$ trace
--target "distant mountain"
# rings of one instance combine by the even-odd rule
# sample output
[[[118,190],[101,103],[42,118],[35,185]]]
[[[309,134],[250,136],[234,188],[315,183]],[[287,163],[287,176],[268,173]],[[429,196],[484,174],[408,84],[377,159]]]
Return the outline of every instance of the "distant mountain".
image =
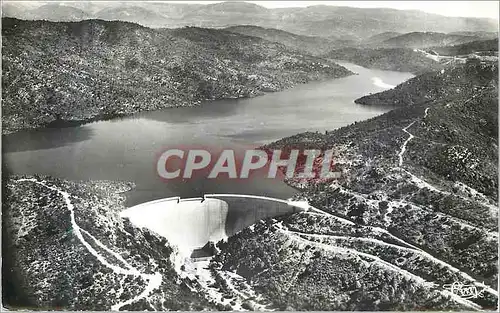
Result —
[[[165,29],[151,29],[131,23],[94,20],[66,23],[62,22],[24,21],[4,17],[2,31],[3,44],[2,63],[3,67],[2,78],[3,85],[2,118],[4,132],[56,124],[62,125],[112,117],[147,110],[153,110],[176,106],[194,105],[205,99],[235,98],[256,96],[266,91],[276,91],[313,80],[348,76],[353,73],[330,61],[290,50],[281,44],[220,30],[199,28]]]
[[[416,11],[408,11],[388,9],[377,9],[325,6],[312,6],[303,9],[296,8],[284,10],[280,24],[284,26],[274,27],[301,34],[324,36],[329,36],[342,34],[352,36],[361,39],[385,32],[398,32],[405,33],[418,31],[449,32],[467,29],[471,31],[497,31],[498,21],[491,19],[466,18],[448,17]]]
[[[241,26],[233,26],[224,29],[228,31],[245,35],[258,37],[269,41],[281,43],[289,48],[294,49],[314,55],[319,55],[327,52],[336,47],[342,47],[345,43],[341,41],[335,41],[320,37],[316,37],[299,35],[276,29],[259,27],[260,26],[245,25]]]
[[[120,7],[107,8],[100,11],[94,14],[95,18],[111,21],[123,21],[136,23],[141,24],[145,26],[150,26],[165,23],[166,16],[154,11],[138,6],[118,6]]]
[[[463,35],[457,35],[440,33],[432,32],[410,32],[412,33],[403,34],[399,36],[393,37],[381,42],[380,45],[386,47],[395,47],[418,48],[423,48],[435,46],[443,46],[460,44],[470,42],[480,39],[482,38],[477,36]]]
[[[32,17],[31,16],[26,7],[17,3],[3,2],[2,3],[2,17],[17,17],[23,19],[29,19]]]
[[[429,58],[418,52],[411,49],[401,48],[384,48],[374,49],[362,48],[348,47],[346,48],[333,50],[323,56],[333,59],[345,60],[365,67],[386,70],[419,73],[444,68],[440,63]]]
[[[497,32],[498,22],[492,19],[449,17],[417,11],[409,11],[380,8],[376,9],[329,6],[324,5],[301,8],[283,8],[269,9],[255,4],[243,2],[226,2],[204,5],[200,4],[137,2],[132,6],[142,8],[134,11],[129,3],[111,2],[98,2],[94,5],[99,10],[95,10],[87,4],[68,3],[63,6],[73,6],[90,14],[94,17],[100,16],[106,19],[122,18],[127,21],[133,21],[148,27],[174,27],[191,26],[219,28],[240,25],[253,25],[269,28],[276,28],[301,35],[354,40],[364,39],[385,32],[398,32],[402,33],[430,31],[435,32],[460,32],[466,30],[472,32]],[[30,8],[30,13],[34,19],[40,19],[37,10]],[[69,13],[65,20],[72,18],[79,19],[77,11]],[[55,15],[61,17],[60,13]],[[25,7],[27,4],[21,3]],[[15,15],[13,17],[23,17]]]
[[[267,14],[269,10],[262,6],[253,3],[238,1],[226,1],[224,2],[215,3],[202,6],[200,6],[197,11],[191,12],[195,15],[210,14],[218,14],[222,15],[237,14],[245,15],[250,14]]]
[[[55,4],[49,4],[43,5],[35,9],[30,11],[32,19],[52,21],[78,21],[87,19],[91,18],[92,15],[80,9],[71,6],[54,3]]]
[[[483,39],[489,39],[498,38],[498,32],[490,31],[492,32],[482,31],[459,31],[455,32],[451,32],[448,34],[452,35],[456,35],[471,36],[477,37]]]
[[[182,18],[181,25],[193,25],[203,27],[224,27],[236,25],[252,25],[265,26],[274,20],[270,10],[255,4],[243,2],[220,2],[222,3],[209,4],[202,6],[197,9],[186,12]]]

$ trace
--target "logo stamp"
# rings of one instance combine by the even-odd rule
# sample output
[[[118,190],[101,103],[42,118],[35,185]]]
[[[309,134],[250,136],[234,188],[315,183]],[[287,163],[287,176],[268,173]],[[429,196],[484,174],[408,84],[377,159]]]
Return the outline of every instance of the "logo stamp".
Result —
[[[460,282],[455,282],[451,284],[446,284],[442,287],[447,289],[452,293],[459,296],[464,299],[473,299],[482,298],[484,294],[484,288],[482,288],[472,284],[464,284]]]
[[[271,179],[291,179],[308,180],[312,179],[329,180],[340,178],[341,172],[335,167],[333,150],[295,149],[279,150],[248,149],[238,152],[232,149],[224,149],[220,150],[205,148],[178,147],[165,150],[157,159],[156,166],[157,175],[166,180],[179,179],[189,179],[195,176],[201,176],[211,179],[223,178],[236,179],[247,179],[256,173]]]

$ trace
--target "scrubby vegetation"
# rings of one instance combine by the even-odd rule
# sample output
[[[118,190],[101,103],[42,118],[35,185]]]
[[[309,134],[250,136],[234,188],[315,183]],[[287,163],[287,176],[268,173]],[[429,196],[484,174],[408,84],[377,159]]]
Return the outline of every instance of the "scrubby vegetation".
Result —
[[[432,53],[437,53],[441,55],[453,56],[462,55],[467,55],[473,53],[480,53],[483,55],[495,55],[495,52],[498,52],[498,39],[484,40],[480,40],[462,44],[449,46],[441,46],[425,49]]]
[[[386,70],[406,72],[419,73],[435,70],[443,68],[441,64],[409,48],[380,48],[376,49],[364,48],[356,48],[352,47],[350,48],[337,49],[329,52],[326,56],[335,59],[346,60],[368,68],[372,68]]]
[[[391,101],[402,106],[380,116],[323,134],[315,133],[299,134],[268,145],[264,148],[299,147],[309,149],[335,149],[335,166],[343,171],[338,181],[326,182],[288,180],[301,191],[295,198],[308,200],[311,205],[319,210],[260,224],[251,232],[242,232],[220,246],[222,253],[215,259],[222,267],[244,276],[279,309],[378,310],[449,310],[469,308],[476,306],[494,310],[497,304],[498,252],[498,114],[497,65],[473,59],[466,64],[444,71],[438,71],[418,76],[392,90],[365,97],[378,106]],[[448,285],[454,282],[490,287],[484,296],[464,303],[446,293]]]
[[[2,237],[3,284],[10,288],[3,293],[3,305],[11,309],[31,307],[36,309],[97,310],[109,310],[111,306],[135,297],[142,293],[148,282],[138,276],[117,274],[94,255],[89,250],[78,237],[65,199],[56,191],[31,181],[17,181],[18,176],[6,179],[3,195]],[[144,229],[135,228],[126,220],[120,218],[119,213],[123,208],[124,197],[121,193],[131,188],[130,184],[114,182],[73,182],[45,177],[28,178],[69,193],[78,230],[86,242],[102,256],[111,265],[125,268],[124,263],[115,257],[106,248],[120,255],[129,265],[146,274],[157,273],[161,275],[161,285],[147,297],[119,308],[127,310],[199,310],[209,308],[215,309],[215,304],[209,302],[201,295],[190,290],[174,271],[170,258],[173,251],[165,239]]]
[[[78,122],[113,117],[145,110],[154,110],[175,106],[193,105],[208,99],[234,98],[255,96],[267,91],[276,91],[313,80],[341,77],[353,74],[346,69],[330,61],[289,50],[281,44],[220,30],[191,27],[173,30],[163,29],[151,29],[130,23],[115,21],[89,20],[78,22],[25,21],[4,17],[2,27],[3,48],[2,59],[2,117],[4,133],[66,122]]]
[[[346,232],[342,236],[347,240],[344,244],[317,237],[308,237],[308,234],[314,234],[314,229],[307,227],[307,231],[303,233],[292,232],[277,226],[270,220],[256,225],[253,232],[249,230],[229,239],[228,243],[220,243],[223,252],[214,259],[213,264],[223,264],[221,268],[228,271],[233,271],[247,278],[258,292],[272,303],[272,308],[279,310],[413,310],[430,309],[434,310],[463,308],[430,284],[423,283],[415,276],[399,272],[389,267],[386,263],[377,261],[379,256],[394,263],[405,262],[406,266],[398,265],[406,269],[424,269],[424,265],[409,253],[369,243],[351,241]],[[299,226],[298,221],[284,219],[283,223],[288,227]],[[335,232],[335,223],[328,224],[334,220],[321,219]],[[454,280],[454,274],[441,274],[450,275],[447,279]],[[303,217],[308,221],[315,215]],[[310,226],[320,221],[311,220]],[[426,266],[428,274],[430,269]]]
[[[413,78],[397,86],[393,89],[372,95],[368,95],[355,100],[356,103],[368,105],[373,104],[400,107],[421,104],[446,98],[460,100],[462,97],[467,99],[477,93],[479,89],[489,85],[494,86],[498,75],[498,69],[497,62],[487,62],[476,59],[469,59],[465,65],[459,65],[437,71],[428,72]]]

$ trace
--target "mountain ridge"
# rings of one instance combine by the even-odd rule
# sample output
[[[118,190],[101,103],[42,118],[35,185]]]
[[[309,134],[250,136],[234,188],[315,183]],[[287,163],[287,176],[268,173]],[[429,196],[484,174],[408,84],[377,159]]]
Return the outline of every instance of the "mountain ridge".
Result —
[[[189,26],[212,27],[218,28],[244,24],[249,24],[280,29],[301,35],[330,37],[349,35],[355,39],[366,38],[383,32],[392,31],[402,32],[421,31],[456,32],[465,30],[474,31],[498,31],[498,21],[490,19],[451,17],[411,10],[406,11],[382,8],[376,9],[367,9],[347,7],[321,6],[313,6],[302,8],[269,9],[257,5],[241,2],[225,2],[217,4],[198,5],[192,4],[164,4],[160,5],[143,2],[139,6],[151,12],[145,15],[141,13],[134,17],[134,11],[130,10],[130,15],[127,20],[151,27],[176,27]],[[109,3],[107,8],[99,6],[100,10],[126,10],[127,6]],[[154,15],[165,16],[164,21],[157,19],[150,21],[146,18],[149,14]],[[30,19],[37,19],[37,8],[29,9]],[[10,10],[10,14],[22,14],[15,10]],[[80,10],[84,9],[85,5],[78,5]],[[91,10],[87,9],[89,14],[94,14]],[[22,18],[24,16],[10,16]]]

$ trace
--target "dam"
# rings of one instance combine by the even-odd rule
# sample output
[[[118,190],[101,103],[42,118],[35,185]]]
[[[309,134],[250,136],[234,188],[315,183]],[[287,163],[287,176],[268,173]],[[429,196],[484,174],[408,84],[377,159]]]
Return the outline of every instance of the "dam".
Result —
[[[129,219],[131,223],[138,227],[144,227],[164,237],[186,255],[190,255],[194,251],[202,248],[209,242],[215,243],[221,240],[226,239],[258,221],[268,218],[305,211],[309,209],[308,201],[292,201],[260,196],[235,194],[207,194],[200,198],[189,198],[171,197],[147,202],[128,208],[121,212],[121,216]]]

